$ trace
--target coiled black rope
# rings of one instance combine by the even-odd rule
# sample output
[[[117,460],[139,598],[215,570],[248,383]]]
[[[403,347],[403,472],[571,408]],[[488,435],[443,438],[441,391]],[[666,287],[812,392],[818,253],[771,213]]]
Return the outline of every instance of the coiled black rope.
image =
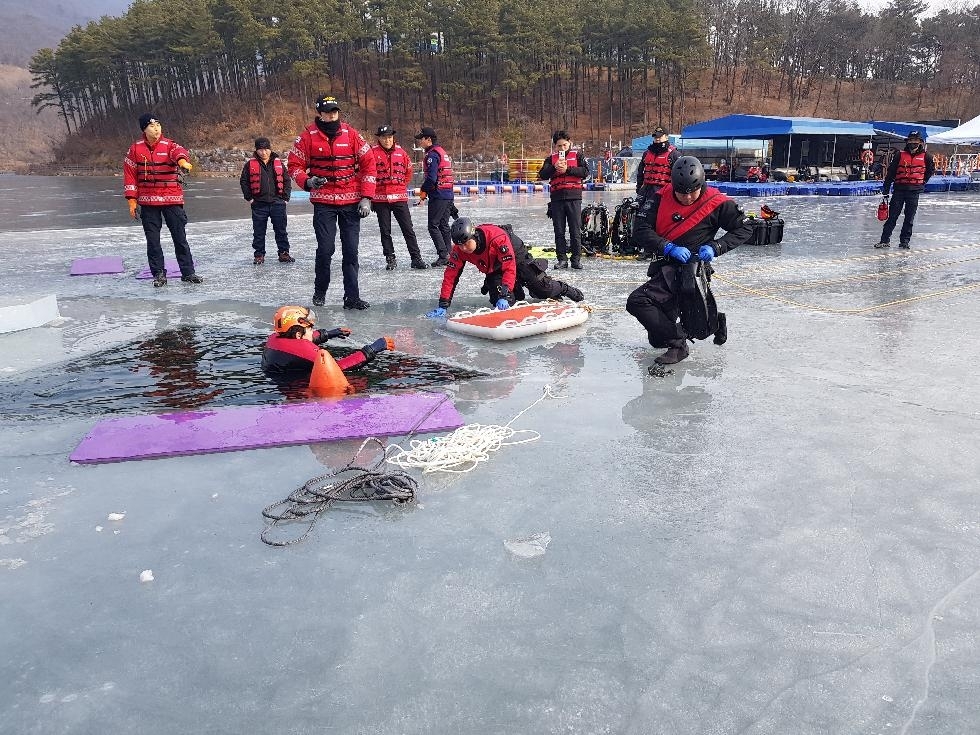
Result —
[[[416,498],[417,480],[401,472],[384,472],[379,469],[385,459],[385,446],[379,439],[371,437],[365,440],[354,454],[350,462],[338,471],[314,477],[295,490],[286,498],[264,508],[262,514],[269,522],[260,535],[261,540],[270,546],[283,547],[301,542],[312,532],[321,514],[335,502],[355,502],[391,500],[398,504],[410,503]],[[304,532],[296,538],[280,540],[269,537],[280,525],[299,520],[307,524]],[[364,467],[354,464],[368,442],[375,442],[383,450],[380,459],[371,467]]]

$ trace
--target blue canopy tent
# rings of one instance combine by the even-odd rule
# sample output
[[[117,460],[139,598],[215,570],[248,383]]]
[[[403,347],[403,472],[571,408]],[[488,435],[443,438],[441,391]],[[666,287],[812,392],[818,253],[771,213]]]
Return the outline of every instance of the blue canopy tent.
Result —
[[[831,164],[836,153],[836,136],[856,136],[871,139],[875,132],[872,124],[821,118],[765,116],[734,114],[712,120],[687,126],[681,130],[683,138],[728,138],[732,139],[755,138],[773,138],[779,136],[788,136],[787,157],[786,167],[790,167],[790,155],[793,135],[834,136],[834,151],[831,156]]]

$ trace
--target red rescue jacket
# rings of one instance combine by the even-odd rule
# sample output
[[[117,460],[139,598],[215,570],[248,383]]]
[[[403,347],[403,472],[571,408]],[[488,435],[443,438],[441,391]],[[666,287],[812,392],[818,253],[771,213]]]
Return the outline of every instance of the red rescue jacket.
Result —
[[[517,264],[514,251],[508,233],[498,226],[490,224],[481,224],[476,228],[481,234],[486,247],[473,253],[467,253],[454,244],[449,256],[449,262],[444,274],[439,303],[441,307],[446,308],[450,305],[459,278],[467,262],[474,264],[481,273],[487,274],[502,271],[502,285],[513,293],[517,277]]]
[[[373,198],[376,187],[376,163],[369,146],[357,131],[345,122],[341,122],[339,131],[332,141],[313,123],[297,138],[287,157],[288,172],[298,186],[305,189],[305,183],[310,176],[324,176],[328,182],[323,186],[310,192],[310,202],[338,206],[357,204],[362,197]]]
[[[124,160],[124,194],[127,199],[135,198],[140,206],[167,206],[184,204],[183,190],[177,180],[178,168],[178,161],[182,159],[189,160],[189,152],[183,147],[169,139],[162,137],[151,148],[145,137],[132,144]]]
[[[377,203],[408,202],[408,188],[412,174],[412,163],[409,155],[406,150],[396,143],[391,150],[386,150],[379,144],[371,147],[371,152],[375,160],[376,168],[376,189],[372,200]]]

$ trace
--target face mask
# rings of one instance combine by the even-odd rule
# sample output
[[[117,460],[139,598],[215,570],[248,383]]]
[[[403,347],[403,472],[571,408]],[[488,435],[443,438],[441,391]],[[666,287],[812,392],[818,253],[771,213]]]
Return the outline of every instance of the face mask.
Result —
[[[655,151],[659,153],[665,152],[669,146],[669,142],[665,141],[666,142],[654,142],[653,145]]]
[[[332,136],[338,133],[340,126],[340,121],[338,120],[326,122],[316,118],[316,124],[318,128],[328,136]]]

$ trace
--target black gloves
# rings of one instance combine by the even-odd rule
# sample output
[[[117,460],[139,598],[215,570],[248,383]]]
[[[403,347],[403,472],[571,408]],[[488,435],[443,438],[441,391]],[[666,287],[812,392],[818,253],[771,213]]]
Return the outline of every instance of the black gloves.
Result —
[[[327,183],[327,179],[325,177],[317,176],[309,176],[306,181],[304,187],[308,191],[323,187]]]

